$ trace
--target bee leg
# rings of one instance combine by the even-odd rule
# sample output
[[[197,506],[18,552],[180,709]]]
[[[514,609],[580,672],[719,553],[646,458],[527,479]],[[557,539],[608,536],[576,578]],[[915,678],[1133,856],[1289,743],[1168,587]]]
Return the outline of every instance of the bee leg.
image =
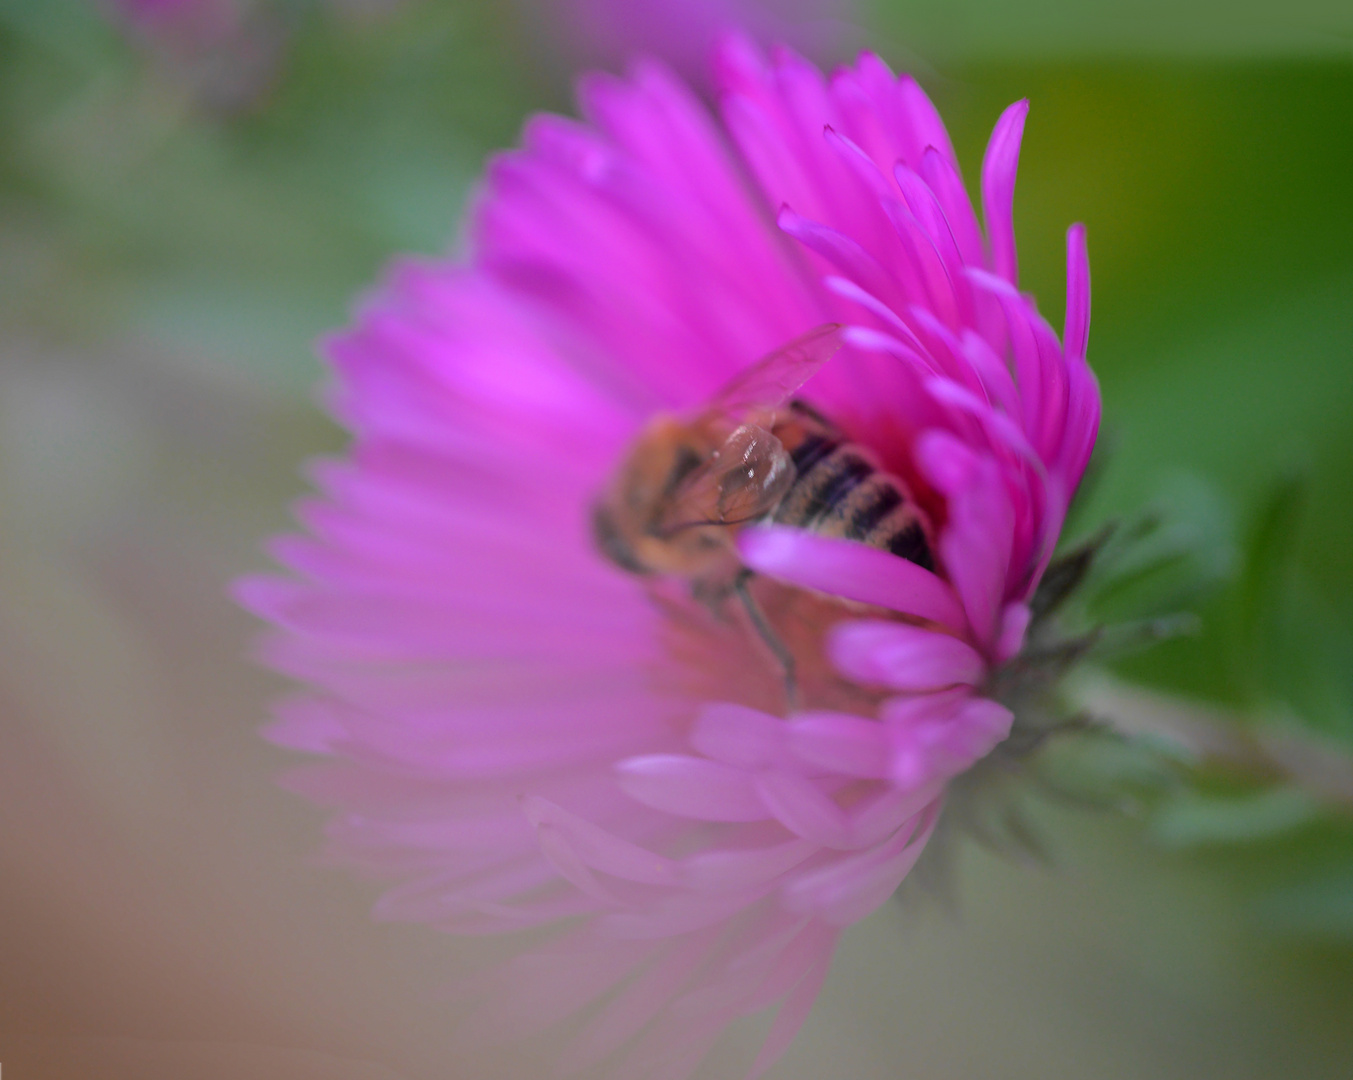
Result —
[[[737,577],[733,585],[733,589],[742,605],[754,629],[782,667],[788,711],[796,711],[799,705],[795,658],[792,653],[772,628],[747,586],[752,573],[744,572]]]

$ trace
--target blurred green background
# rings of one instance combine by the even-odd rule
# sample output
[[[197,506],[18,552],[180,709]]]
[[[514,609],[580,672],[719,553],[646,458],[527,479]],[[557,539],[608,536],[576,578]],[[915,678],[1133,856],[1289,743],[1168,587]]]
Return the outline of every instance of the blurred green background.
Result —
[[[252,626],[223,599],[226,581],[263,563],[259,540],[284,526],[303,460],[344,445],[312,401],[323,374],[312,348],[395,253],[446,251],[486,153],[511,143],[529,111],[570,109],[569,77],[588,52],[565,1],[318,0],[255,4],[223,34],[173,35],[87,0],[0,0],[0,842],[0,1063],[33,1062],[33,1075],[411,1077],[535,1075],[527,1065],[457,1057],[437,988],[471,952],[424,929],[368,924],[369,889],[307,868],[320,817],[272,785],[283,759],[253,735],[276,684],[244,658]],[[1016,97],[1032,99],[1015,209],[1024,285],[1060,325],[1066,224],[1088,224],[1094,285],[1091,355],[1105,396],[1107,455],[1078,527],[1161,507],[1174,564],[1137,588],[1136,602],[1196,610],[1201,632],[1116,662],[1117,676],[1219,711],[1209,722],[1287,736],[1335,769],[1332,786],[1205,761],[1127,816],[1047,805],[1035,812],[1055,867],[1027,867],[970,847],[960,862],[958,913],[885,911],[851,936],[817,1012],[778,1077],[1347,1077],[1353,1070],[1353,797],[1337,783],[1353,750],[1353,14],[1322,3],[878,2],[869,7],[821,6],[822,23],[790,35],[830,62],[865,44],[921,77],[945,116],[971,183],[993,120]],[[1117,781],[1148,768],[1126,753],[1094,765]],[[736,1041],[708,1075],[724,1075],[745,1045]]]

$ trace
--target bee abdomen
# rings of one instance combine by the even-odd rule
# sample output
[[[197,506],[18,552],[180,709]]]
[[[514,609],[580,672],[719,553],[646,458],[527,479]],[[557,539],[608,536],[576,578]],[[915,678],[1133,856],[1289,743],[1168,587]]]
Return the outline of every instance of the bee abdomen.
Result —
[[[881,471],[869,453],[857,445],[816,434],[807,436],[792,452],[799,475],[774,513],[774,520],[818,533],[866,543],[933,570],[933,560],[919,516],[896,479]]]

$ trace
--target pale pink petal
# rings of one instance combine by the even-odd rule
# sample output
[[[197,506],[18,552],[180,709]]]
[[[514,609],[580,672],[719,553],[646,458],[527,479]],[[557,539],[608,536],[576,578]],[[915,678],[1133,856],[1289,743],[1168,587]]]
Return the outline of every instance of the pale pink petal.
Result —
[[[789,727],[788,744],[793,753],[807,764],[831,773],[867,778],[881,778],[887,775],[889,754],[888,742],[880,724],[857,716],[835,713],[818,713],[796,716]]]
[[[961,640],[939,632],[896,623],[862,620],[845,623],[833,629],[829,644],[830,653],[837,668],[849,677],[870,685],[884,685],[896,690],[923,691],[943,689],[957,685],[975,683],[983,677],[986,666],[981,655]]]
[[[806,840],[794,839],[771,847],[757,848],[741,847],[707,851],[688,857],[681,862],[681,879],[695,890],[706,891],[742,890],[768,882],[803,862],[818,852],[818,845]]]
[[[702,964],[707,962],[709,952],[718,937],[718,931],[707,930],[676,941],[585,1026],[560,1055],[558,1066],[561,1075],[570,1075],[594,1066],[637,1034],[674,998],[679,995]]]
[[[757,794],[753,777],[745,771],[717,762],[679,755],[664,754],[628,758],[617,765],[617,774],[622,788],[634,798],[648,806],[682,817],[714,821],[752,821],[765,819],[769,814]]]
[[[834,940],[825,943],[809,969],[794,986],[781,1008],[748,1074],[748,1080],[755,1080],[766,1072],[781,1057],[801,1028],[818,996],[830,970]]]
[[[1024,643],[1025,635],[1031,619],[1031,612],[1027,604],[1015,603],[1007,606],[1002,614],[1000,635],[997,642],[996,653],[996,660],[1002,663],[1011,659],[1018,654]]]
[[[581,862],[593,869],[630,881],[653,885],[673,884],[676,877],[676,868],[669,860],[611,834],[593,823],[565,810],[549,800],[536,796],[528,796],[522,803],[523,812],[537,829],[552,828],[559,836],[567,838],[570,847]]]
[[[892,780],[904,789],[913,789],[957,774],[985,755],[1008,736],[1013,717],[1011,710],[996,702],[982,697],[972,697],[958,703],[950,712],[930,715],[924,719],[907,723],[899,722],[899,713],[910,710],[910,703],[901,703],[901,710],[885,704],[882,717],[889,726],[893,745]]]
[[[804,530],[780,526],[764,526],[745,530],[739,536],[739,550],[748,566],[773,578],[852,600],[876,605],[959,629],[967,624],[963,612],[949,586],[936,575],[911,562],[861,544],[816,535]]]
[[[762,802],[776,819],[794,834],[815,844],[834,848],[850,845],[849,820],[841,808],[810,779],[790,773],[771,771],[757,775],[756,788]]]
[[[769,765],[779,760],[783,754],[785,734],[783,721],[779,718],[744,706],[715,702],[703,708],[691,733],[691,746],[708,757],[745,769],[754,769]]]

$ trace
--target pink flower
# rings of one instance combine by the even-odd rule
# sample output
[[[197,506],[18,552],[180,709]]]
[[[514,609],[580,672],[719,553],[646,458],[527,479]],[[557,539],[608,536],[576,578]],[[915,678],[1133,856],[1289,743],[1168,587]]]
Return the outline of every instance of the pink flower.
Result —
[[[329,832],[334,856],[397,881],[377,913],[474,935],[569,922],[557,938],[488,978],[475,1028],[519,1035],[589,1009],[562,1065],[577,1070],[613,1055],[625,1076],[684,1077],[733,1019],[781,1003],[753,1073],[766,1069],[798,1030],[826,976],[839,933],[883,904],[914,865],[937,821],[947,781],[985,755],[1010,732],[1012,711],[982,693],[993,672],[1020,651],[1039,581],[1096,437],[1100,399],[1085,357],[1090,301],[1083,229],[1069,231],[1067,321],[1062,344],[1018,287],[1011,205],[1026,103],[1013,104],[999,119],[982,168],[983,239],[942,122],[920,88],[870,55],[830,77],[784,50],[769,61],[737,37],[718,51],[721,125],[663,68],[641,64],[627,80],[593,76],[582,83],[583,122],[542,115],[527,124],[523,148],[493,160],[473,219],[467,260],[401,264],[328,350],[337,377],[330,405],[355,436],[348,458],[314,470],[322,495],[297,508],[307,534],[276,540],[272,554],[296,575],[244,582],[241,599],[278,628],[265,644],[268,661],[309,688],[279,707],[273,741],[327,756],[294,783],[337,811]],[[787,710],[784,674],[732,599],[693,599],[688,580],[628,574],[599,555],[590,514],[640,428],[659,411],[699,410],[736,371],[812,328],[841,323],[845,345],[798,393],[889,474],[926,523],[925,548],[910,559],[815,528],[759,523],[728,529],[766,619],[797,665],[801,705]]]

